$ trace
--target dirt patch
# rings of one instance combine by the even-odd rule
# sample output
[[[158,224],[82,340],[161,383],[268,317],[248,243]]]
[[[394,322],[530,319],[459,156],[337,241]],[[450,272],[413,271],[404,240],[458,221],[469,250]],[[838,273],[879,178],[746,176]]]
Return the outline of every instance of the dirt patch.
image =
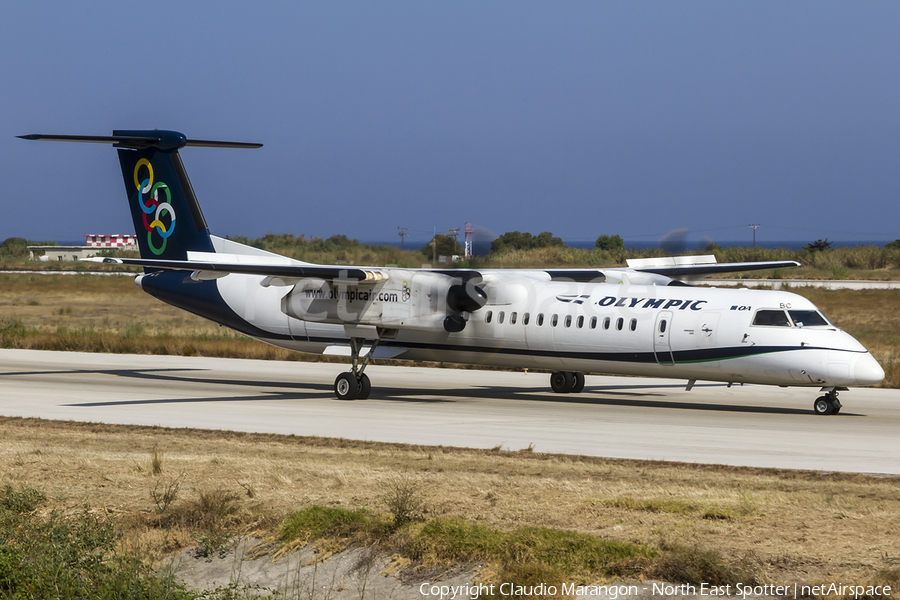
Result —
[[[412,566],[400,566],[389,554],[369,548],[354,548],[324,559],[314,550],[308,547],[293,551],[276,559],[271,553],[259,556],[252,550],[262,541],[257,538],[246,538],[229,550],[210,558],[199,556],[196,548],[187,549],[171,559],[162,569],[171,573],[190,587],[199,590],[211,590],[227,587],[261,593],[275,593],[292,598],[329,598],[335,600],[359,600],[365,598],[420,599],[424,596],[420,591],[421,585],[462,586],[472,586],[476,568],[459,567],[437,572],[428,569],[418,572]]]

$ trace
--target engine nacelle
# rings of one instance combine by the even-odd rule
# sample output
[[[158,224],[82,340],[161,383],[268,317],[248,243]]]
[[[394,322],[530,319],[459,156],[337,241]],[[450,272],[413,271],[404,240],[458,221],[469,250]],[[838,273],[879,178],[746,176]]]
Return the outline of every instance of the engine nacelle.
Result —
[[[323,323],[369,325],[393,329],[406,329],[436,332],[460,332],[466,327],[466,313],[480,309],[487,302],[487,295],[481,288],[440,273],[392,269],[387,279],[374,282],[335,282],[311,279],[300,281],[282,300],[282,311],[289,316],[302,320]]]

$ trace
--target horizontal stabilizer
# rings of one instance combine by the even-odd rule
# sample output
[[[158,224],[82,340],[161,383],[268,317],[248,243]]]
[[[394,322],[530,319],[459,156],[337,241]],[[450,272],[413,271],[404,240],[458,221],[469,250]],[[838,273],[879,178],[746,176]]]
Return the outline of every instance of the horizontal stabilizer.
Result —
[[[163,130],[115,131],[113,136],[88,136],[41,134],[31,134],[16,137],[29,140],[60,141],[94,143],[107,143],[119,148],[141,149],[156,148],[162,150],[176,150],[186,146],[212,147],[223,148],[257,148],[262,147],[262,143],[229,142],[223,141],[189,140],[179,132]]]

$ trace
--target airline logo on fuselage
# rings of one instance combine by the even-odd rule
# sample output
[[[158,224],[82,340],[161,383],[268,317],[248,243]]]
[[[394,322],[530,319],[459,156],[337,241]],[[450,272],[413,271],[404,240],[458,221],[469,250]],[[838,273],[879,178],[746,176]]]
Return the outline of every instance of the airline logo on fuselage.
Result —
[[[313,289],[311,290],[304,290],[305,298],[315,300],[334,300],[343,301],[351,303],[356,302],[369,302],[371,301],[396,303],[401,301],[401,295],[396,292],[377,292],[373,290],[359,290]],[[404,296],[403,300],[404,302],[409,298]]]
[[[659,298],[646,298],[605,296],[596,303],[602,307],[610,307],[648,309],[677,310],[686,310],[688,309],[696,311],[702,310],[702,306],[708,302],[704,300],[690,300]]]

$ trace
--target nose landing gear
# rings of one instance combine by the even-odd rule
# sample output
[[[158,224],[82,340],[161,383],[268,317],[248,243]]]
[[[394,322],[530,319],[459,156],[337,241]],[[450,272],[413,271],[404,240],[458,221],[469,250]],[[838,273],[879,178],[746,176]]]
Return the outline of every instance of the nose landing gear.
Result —
[[[826,394],[816,399],[813,406],[814,412],[818,415],[829,415],[838,414],[842,406],[838,399],[838,388],[832,388],[829,389],[825,388]]]

